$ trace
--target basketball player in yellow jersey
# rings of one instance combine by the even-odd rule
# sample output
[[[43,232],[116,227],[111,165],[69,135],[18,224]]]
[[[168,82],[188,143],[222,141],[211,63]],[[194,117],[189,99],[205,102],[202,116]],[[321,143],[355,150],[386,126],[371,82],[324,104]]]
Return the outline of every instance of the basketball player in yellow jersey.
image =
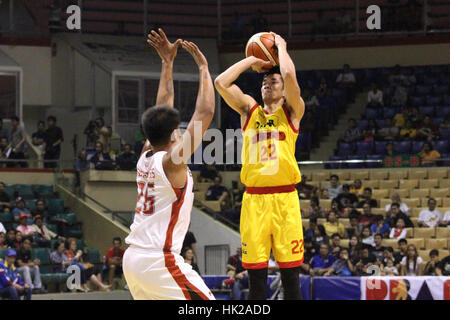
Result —
[[[268,262],[271,249],[280,268],[285,299],[301,299],[299,280],[299,267],[303,261],[303,237],[299,198],[294,185],[301,181],[301,176],[295,156],[295,143],[298,134],[300,121],[304,113],[305,105],[300,95],[300,88],[297,81],[295,67],[288,53],[285,40],[278,35],[274,34],[279,57],[279,68],[273,68],[265,74],[261,88],[263,105],[258,105],[254,98],[243,93],[240,88],[233,83],[240,75],[250,67],[257,72],[262,72],[272,64],[252,56],[248,57],[233,65],[215,79],[215,87],[230,107],[240,114],[244,141],[242,152],[242,164],[241,179],[246,188],[242,203],[240,231],[241,231],[243,266],[248,269],[249,279],[249,299],[266,299],[267,273]]]

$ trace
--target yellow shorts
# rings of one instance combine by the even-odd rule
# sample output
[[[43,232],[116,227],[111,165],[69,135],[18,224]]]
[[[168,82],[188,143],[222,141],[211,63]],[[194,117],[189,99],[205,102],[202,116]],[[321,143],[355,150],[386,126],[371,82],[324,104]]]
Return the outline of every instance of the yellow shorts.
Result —
[[[271,250],[273,251],[274,257],[280,268],[293,268],[301,265],[303,261],[303,253],[304,249],[302,224],[299,199],[298,194],[294,186],[283,186],[279,187],[247,188],[243,196],[241,215],[240,227],[242,246],[242,264],[245,269],[258,269],[267,268]]]

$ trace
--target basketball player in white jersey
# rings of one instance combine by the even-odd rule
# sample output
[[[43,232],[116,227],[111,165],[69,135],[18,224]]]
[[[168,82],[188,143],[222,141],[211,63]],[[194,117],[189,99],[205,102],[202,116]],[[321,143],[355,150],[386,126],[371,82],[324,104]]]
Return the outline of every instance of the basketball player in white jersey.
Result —
[[[155,48],[162,60],[162,69],[156,104],[144,112],[142,119],[142,126],[147,140],[137,165],[138,198],[133,223],[130,228],[131,232],[125,240],[129,247],[123,256],[123,271],[133,299],[195,299],[214,300],[213,295],[202,279],[180,255],[182,244],[189,225],[193,199],[193,181],[191,173],[186,164],[194,151],[201,143],[203,135],[210,124],[214,115],[215,101],[214,88],[208,68],[207,60],[194,43],[178,40],[174,43],[169,42],[163,31],[159,28],[159,34],[152,30],[148,37],[149,44]],[[179,44],[192,55],[199,68],[199,89],[194,113],[185,133],[181,135],[179,131],[179,111],[173,107],[174,99],[172,72],[173,63]],[[197,135],[194,140],[194,121]]]

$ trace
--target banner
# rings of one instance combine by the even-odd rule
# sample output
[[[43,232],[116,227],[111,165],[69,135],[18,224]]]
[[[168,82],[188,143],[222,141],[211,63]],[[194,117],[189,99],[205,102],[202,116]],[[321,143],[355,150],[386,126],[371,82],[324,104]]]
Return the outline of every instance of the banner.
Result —
[[[406,277],[361,277],[361,300],[450,300],[450,277],[426,276],[410,277],[404,276]]]
[[[361,296],[361,282],[359,277],[313,277],[313,292],[314,300],[359,300]]]

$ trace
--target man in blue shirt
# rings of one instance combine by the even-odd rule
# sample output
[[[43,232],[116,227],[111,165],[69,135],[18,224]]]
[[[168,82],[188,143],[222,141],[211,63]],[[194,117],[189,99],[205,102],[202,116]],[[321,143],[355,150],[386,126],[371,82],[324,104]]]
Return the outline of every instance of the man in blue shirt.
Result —
[[[5,255],[5,262],[0,263],[0,295],[8,298],[12,300],[19,300],[19,296],[24,296],[24,300],[31,300],[31,296],[32,292],[29,286],[23,282],[18,271],[14,265],[16,258],[16,251],[12,249],[8,249]]]
[[[18,197],[16,201],[16,206],[12,211],[13,216],[14,218],[14,222],[19,223],[21,214],[22,214],[26,215],[28,219],[27,223],[31,225],[33,224],[33,221],[31,213],[28,208],[25,207],[25,202],[23,198],[19,197]]]
[[[320,246],[319,254],[315,255],[312,260],[311,263],[310,275],[316,275],[321,276],[329,270],[329,269],[333,264],[335,260],[334,256],[329,254],[329,248],[327,244],[322,243]]]

